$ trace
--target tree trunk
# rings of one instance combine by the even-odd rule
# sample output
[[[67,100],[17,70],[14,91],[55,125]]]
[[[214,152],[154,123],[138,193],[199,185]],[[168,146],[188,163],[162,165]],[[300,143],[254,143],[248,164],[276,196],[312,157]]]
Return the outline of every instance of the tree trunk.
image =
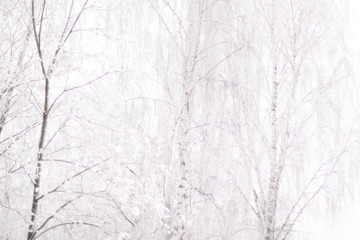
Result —
[[[31,210],[31,219],[28,231],[27,240],[31,240],[35,238],[36,232],[36,220],[38,212],[39,199],[39,195],[41,175],[41,167],[43,159],[44,143],[47,127],[48,118],[49,110],[49,77],[45,69],[46,69],[43,60],[42,52],[40,42],[40,38],[37,34],[35,19],[34,8],[34,0],[32,2],[32,16],[33,28],[35,39],[36,44],[42,72],[45,82],[44,95],[45,93],[44,100],[44,105],[42,115],[41,131],[38,145],[37,162],[36,170],[35,175],[35,180],[33,184],[34,187],[33,192],[33,196]]]
[[[277,150],[278,137],[277,126],[277,100],[278,92],[277,71],[277,67],[275,62],[273,77],[273,88],[271,108],[271,117],[272,139],[271,148],[270,171],[270,178],[268,188],[268,201],[265,220],[266,220],[266,235],[265,240],[274,240],[275,224],[275,220],[277,203],[277,199],[279,184],[280,177],[282,168],[281,163],[279,162]]]
[[[182,96],[182,107],[178,138],[179,152],[178,160],[180,165],[179,169],[180,175],[180,183],[178,187],[178,203],[176,209],[176,220],[175,222],[173,240],[179,240],[186,239],[185,233],[187,207],[188,191],[187,168],[187,164],[189,160],[188,151],[189,125],[190,107],[190,96],[192,88],[194,84],[194,80],[195,66],[197,61],[202,23],[203,5],[204,7],[205,0],[193,0],[189,2],[189,13],[188,17],[189,21],[189,25],[186,40],[186,44],[184,64],[184,80]]]

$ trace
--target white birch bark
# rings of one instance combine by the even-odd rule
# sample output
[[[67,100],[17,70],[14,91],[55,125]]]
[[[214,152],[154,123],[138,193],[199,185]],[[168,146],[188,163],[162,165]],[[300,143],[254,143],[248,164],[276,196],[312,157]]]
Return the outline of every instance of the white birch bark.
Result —
[[[272,7],[272,16],[270,26],[271,41],[272,75],[271,82],[272,86],[271,107],[270,115],[271,127],[271,135],[270,164],[270,176],[268,186],[268,196],[267,205],[265,213],[265,222],[266,220],[265,229],[265,240],[275,240],[275,225],[279,187],[280,178],[283,167],[282,154],[278,155],[278,131],[277,127],[278,123],[278,90],[279,85],[278,68],[278,54],[276,38],[275,33],[275,5],[273,2]]]
[[[178,161],[180,165],[179,169],[180,175],[180,182],[177,193],[178,203],[176,209],[176,218],[173,237],[174,240],[187,239],[185,230],[186,224],[186,219],[188,195],[187,165],[189,160],[188,147],[189,140],[189,135],[188,131],[189,127],[190,105],[190,96],[194,81],[195,69],[198,55],[201,31],[203,8],[205,0],[189,1],[188,14],[189,25],[186,37],[184,68],[184,79],[182,97],[182,106],[178,137],[179,151]]]

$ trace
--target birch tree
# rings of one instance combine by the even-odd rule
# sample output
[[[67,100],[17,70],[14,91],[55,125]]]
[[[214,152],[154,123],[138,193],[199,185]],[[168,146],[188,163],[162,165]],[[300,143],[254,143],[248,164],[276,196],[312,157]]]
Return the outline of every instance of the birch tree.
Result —
[[[323,121],[320,126],[314,116],[318,110],[328,108],[324,102],[306,102],[307,97],[317,95],[316,88],[324,83],[333,81],[331,76],[323,68],[321,76],[314,74],[317,70],[312,69],[312,64],[321,64],[321,60],[328,51],[327,46],[334,33],[329,28],[332,16],[325,14],[324,6],[331,10],[333,5],[319,5],[308,2],[302,2],[292,1],[281,3],[274,1],[270,2],[258,1],[254,7],[259,15],[258,28],[264,30],[253,43],[254,57],[259,60],[258,68],[262,75],[257,75],[258,85],[260,90],[257,103],[258,112],[253,115],[244,116],[254,128],[253,133],[258,144],[262,143],[264,148],[260,145],[251,149],[249,155],[254,159],[251,165],[255,174],[249,176],[253,190],[247,194],[240,190],[243,197],[258,219],[261,235],[265,240],[287,239],[296,223],[303,213],[324,188],[334,169],[343,156],[347,141],[342,142],[342,147],[334,151],[321,152],[311,148],[311,144],[318,139],[330,142],[336,135],[321,129],[332,126],[332,121]],[[284,208],[285,189],[290,190],[284,182],[293,182],[294,187],[301,186],[298,193],[293,193],[296,198]],[[305,177],[298,181],[288,175],[293,163],[302,165]],[[305,153],[294,154],[297,144],[307,147],[309,152]],[[304,166],[304,156],[313,159],[308,165]],[[305,166],[317,166],[316,170],[309,170]],[[262,111],[260,106],[266,106],[267,112]],[[319,20],[320,15],[329,21]],[[327,135],[327,140],[323,139],[323,134]],[[242,144],[251,145],[241,140]],[[298,108],[304,109],[300,114]],[[343,137],[348,134],[343,132]],[[321,47],[322,51],[316,51]],[[338,68],[331,71],[339,71]],[[332,91],[325,87],[326,91]],[[297,172],[291,172],[296,176]]]
[[[195,78],[196,65],[198,61],[198,57],[202,23],[203,8],[204,6],[205,0],[198,0],[196,1],[190,1],[188,8],[188,28],[185,41],[184,77],[182,97],[181,120],[180,118],[178,135],[179,153],[178,158],[179,162],[180,178],[180,183],[178,187],[177,198],[178,201],[176,209],[176,218],[174,228],[174,234],[173,239],[187,239],[186,234],[186,219],[188,199],[188,188],[189,184],[187,178],[187,166],[189,159],[188,151],[189,139],[188,133],[189,129],[191,97],[192,90],[194,86]]]
[[[57,46],[48,59],[45,54],[43,40],[42,32],[45,27],[46,21],[44,17],[47,11],[47,0],[43,1],[39,11],[40,14],[37,14],[35,0],[31,0],[31,17],[33,34],[35,39],[35,43],[39,60],[39,65],[44,83],[44,95],[41,125],[40,137],[39,137],[36,162],[36,167],[35,178],[33,184],[33,195],[31,207],[31,218],[27,238],[28,240],[35,239],[39,226],[37,226],[37,221],[39,202],[42,197],[39,195],[40,189],[41,174],[42,168],[42,163],[44,159],[45,138],[47,134],[49,115],[57,99],[53,102],[50,101],[50,83],[53,71],[56,66],[60,52],[71,35],[88,2],[89,1],[85,1],[79,12],[74,19],[73,15],[74,1],[72,1],[68,15],[61,34],[58,40]],[[49,61],[47,66],[45,60]]]

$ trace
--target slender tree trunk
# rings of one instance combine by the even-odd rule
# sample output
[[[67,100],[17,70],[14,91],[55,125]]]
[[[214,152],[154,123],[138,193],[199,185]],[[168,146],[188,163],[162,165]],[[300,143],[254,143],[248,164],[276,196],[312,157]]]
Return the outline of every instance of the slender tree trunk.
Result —
[[[36,231],[35,227],[38,208],[39,198],[38,200],[39,195],[41,175],[41,166],[43,159],[43,150],[45,137],[46,133],[48,117],[48,105],[49,87],[49,83],[48,79],[46,79],[45,90],[45,98],[43,114],[42,121],[41,131],[40,136],[38,148],[37,161],[34,186],[33,193],[33,197],[31,211],[31,221],[29,226],[28,235],[27,239],[29,240],[33,239],[36,233]]]
[[[266,220],[265,240],[275,240],[275,224],[277,205],[279,187],[279,183],[283,166],[278,154],[278,133],[277,126],[278,118],[277,120],[278,110],[278,88],[279,84],[278,75],[278,66],[277,47],[274,30],[275,26],[274,16],[270,25],[272,44],[271,42],[272,66],[272,88],[271,107],[271,111],[270,115],[272,136],[271,144],[270,161],[270,177],[268,187],[268,200],[267,204],[265,222]],[[275,14],[274,9],[272,14]]]
[[[277,203],[277,199],[279,183],[281,172],[281,166],[278,160],[277,145],[278,141],[277,122],[277,101],[278,93],[277,70],[277,65],[278,64],[274,63],[273,72],[272,92],[271,115],[272,140],[271,147],[270,172],[270,179],[268,187],[268,201],[266,215],[266,222],[267,220],[266,229],[266,235],[265,240],[274,240],[275,219]]]
[[[190,105],[190,96],[192,88],[194,84],[194,80],[195,66],[197,61],[199,44],[202,25],[203,5],[204,7],[205,0],[191,0],[189,3],[189,26],[186,38],[186,43],[184,67],[184,79],[182,99],[183,99],[181,117],[179,128],[179,153],[178,160],[180,165],[179,169],[180,175],[180,183],[178,187],[178,203],[176,209],[176,220],[175,222],[173,239],[178,240],[187,239],[185,230],[186,220],[188,193],[187,166],[189,160],[188,149],[189,127]]]
[[[37,162],[35,176],[35,180],[33,184],[34,189],[33,190],[33,196],[31,210],[31,219],[28,231],[27,240],[31,240],[35,238],[36,232],[36,220],[38,212],[39,199],[39,195],[41,175],[43,156],[45,136],[46,135],[48,119],[49,109],[49,77],[44,64],[43,59],[40,41],[40,37],[37,32],[35,18],[34,0],[32,0],[32,16],[33,28],[35,39],[36,44],[42,72],[45,81],[44,94],[44,105],[42,115],[42,119],[40,136],[38,144]]]
[[[42,28],[44,23],[44,16],[47,0],[42,0],[41,12],[41,16],[39,20],[39,29],[37,29],[35,17],[35,0],[31,0],[31,8],[32,26],[34,34],[36,46],[40,62],[41,71],[45,82],[44,93],[44,102],[42,115],[41,130],[38,146],[37,162],[36,165],[35,180],[33,183],[34,188],[33,193],[33,197],[31,211],[31,220],[29,227],[27,239],[31,240],[35,238],[37,232],[36,225],[36,220],[38,213],[38,208],[40,199],[39,196],[41,177],[42,164],[44,152],[44,143],[47,129],[49,114],[54,103],[50,104],[49,95],[50,87],[49,87],[51,75],[57,62],[58,55],[60,51],[73,32],[74,28],[78,22],[89,0],[85,0],[79,13],[73,19],[71,23],[71,20],[73,15],[74,0],[70,4],[70,10],[61,35],[59,38],[58,46],[55,51],[48,67],[45,66],[43,55],[41,37]]]
[[[275,33],[276,23],[276,3],[274,0],[272,3],[271,17],[269,26],[271,41],[272,79],[271,78],[272,84],[271,109],[270,113],[271,129],[272,134],[270,156],[270,174],[267,192],[268,194],[267,205],[265,211],[265,240],[275,240],[275,235],[276,219],[279,185],[282,171],[284,163],[284,155],[279,153],[278,145],[279,141],[278,124],[278,101],[279,87],[278,64],[279,53],[278,49],[276,31]]]

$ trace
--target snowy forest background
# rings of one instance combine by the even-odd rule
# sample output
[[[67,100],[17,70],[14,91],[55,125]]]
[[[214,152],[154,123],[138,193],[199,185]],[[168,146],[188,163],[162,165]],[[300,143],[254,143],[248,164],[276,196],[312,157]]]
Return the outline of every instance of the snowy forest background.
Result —
[[[360,130],[359,121],[359,55],[354,49],[352,6],[348,1],[326,0],[105,0],[1,0],[0,5],[0,92],[0,239],[203,239],[253,239],[278,240],[301,239],[359,239],[360,231],[352,232],[351,224],[359,224],[360,218],[345,222],[359,213]]]

